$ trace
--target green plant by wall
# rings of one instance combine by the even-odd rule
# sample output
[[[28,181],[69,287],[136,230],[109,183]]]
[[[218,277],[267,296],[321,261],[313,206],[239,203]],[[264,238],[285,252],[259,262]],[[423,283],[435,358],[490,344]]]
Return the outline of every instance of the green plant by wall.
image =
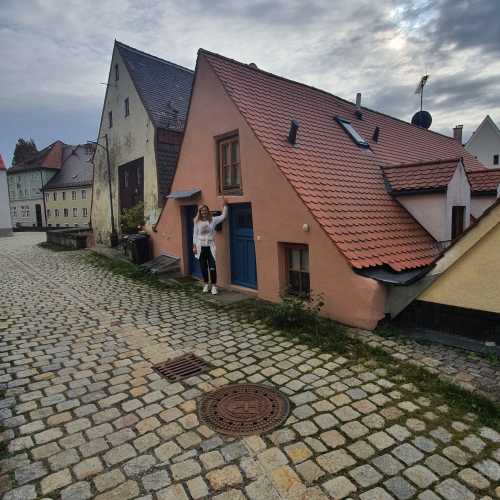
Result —
[[[144,205],[142,201],[133,207],[126,209],[122,210],[120,221],[121,230],[122,234],[131,234],[136,233],[143,227],[145,223],[144,212]]]

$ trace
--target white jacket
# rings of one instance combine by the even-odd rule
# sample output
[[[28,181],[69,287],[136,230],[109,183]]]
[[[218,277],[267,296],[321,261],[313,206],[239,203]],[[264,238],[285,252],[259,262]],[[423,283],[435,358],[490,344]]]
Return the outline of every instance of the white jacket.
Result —
[[[212,217],[212,221],[208,223],[208,232],[205,236],[212,253],[214,260],[216,257],[215,234],[216,232],[215,227],[225,219],[227,215],[227,205],[224,205],[223,211],[221,215]],[[201,251],[201,247],[199,227],[204,222],[209,222],[207,221],[201,221],[197,222],[195,218],[193,229],[193,244],[196,248],[196,252],[195,256],[199,259]]]

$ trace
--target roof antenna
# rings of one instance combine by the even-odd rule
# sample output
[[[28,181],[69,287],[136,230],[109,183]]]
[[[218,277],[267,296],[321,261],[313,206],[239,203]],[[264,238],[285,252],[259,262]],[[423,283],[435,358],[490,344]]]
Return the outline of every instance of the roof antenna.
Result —
[[[425,74],[421,79],[415,90],[415,94],[420,94],[421,97],[420,102],[420,111],[424,110],[423,109],[423,98],[424,88],[430,75],[429,74]]]
[[[432,118],[431,114],[427,111],[423,110],[423,98],[424,86],[425,86],[430,75],[426,74],[421,78],[419,83],[415,91],[415,94],[420,94],[420,111],[414,114],[412,118],[411,123],[425,129],[428,129],[432,123]]]
[[[299,123],[296,119],[292,119],[288,136],[288,142],[293,145],[296,145],[297,138],[297,134],[299,127]]]

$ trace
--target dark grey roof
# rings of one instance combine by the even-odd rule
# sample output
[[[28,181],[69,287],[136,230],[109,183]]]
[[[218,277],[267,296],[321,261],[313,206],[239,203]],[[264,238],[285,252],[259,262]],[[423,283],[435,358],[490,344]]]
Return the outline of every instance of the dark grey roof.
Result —
[[[425,275],[433,266],[427,266],[422,268],[397,272],[390,269],[389,268],[379,267],[364,269],[355,269],[356,273],[366,277],[371,278],[384,283],[392,285],[403,285],[401,286],[410,285],[417,281]]]
[[[124,61],[142,101],[151,119],[156,127],[178,130],[183,130],[187,113],[194,75],[193,71],[178,65],[143,52],[115,40],[116,47]]]
[[[91,162],[93,151],[93,147],[88,145],[64,145],[63,152],[63,164],[61,169],[45,186],[46,190],[92,185],[93,179],[93,165]]]

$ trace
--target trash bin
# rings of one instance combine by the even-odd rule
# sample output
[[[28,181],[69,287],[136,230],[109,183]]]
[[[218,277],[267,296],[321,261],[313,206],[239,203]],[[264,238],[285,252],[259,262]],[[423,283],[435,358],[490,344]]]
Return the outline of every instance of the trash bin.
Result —
[[[149,235],[145,234],[134,234],[126,236],[125,244],[125,252],[128,257],[132,260],[132,262],[139,265],[150,260]]]

